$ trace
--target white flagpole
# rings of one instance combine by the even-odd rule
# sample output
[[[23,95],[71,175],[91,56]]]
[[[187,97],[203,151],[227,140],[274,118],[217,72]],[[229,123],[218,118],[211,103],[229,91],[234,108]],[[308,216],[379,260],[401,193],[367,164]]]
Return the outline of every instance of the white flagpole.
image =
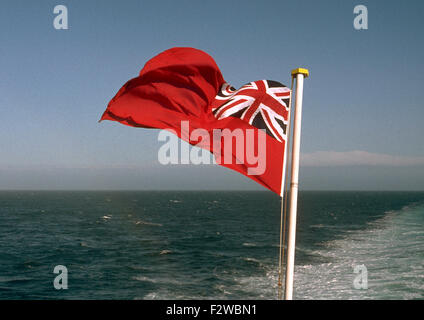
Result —
[[[309,76],[309,72],[307,69],[297,68],[292,71],[292,77],[296,77],[295,110],[293,132],[293,141],[292,150],[290,195],[289,214],[288,242],[285,287],[285,300],[292,300],[293,296],[294,263],[295,257],[296,224],[297,212],[297,207],[299,172],[299,159],[300,149],[301,127],[302,106],[303,92],[303,84],[304,78]]]

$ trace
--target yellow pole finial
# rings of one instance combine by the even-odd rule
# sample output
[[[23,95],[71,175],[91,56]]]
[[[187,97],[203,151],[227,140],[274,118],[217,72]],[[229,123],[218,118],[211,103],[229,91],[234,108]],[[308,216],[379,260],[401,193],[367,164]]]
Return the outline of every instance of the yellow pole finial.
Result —
[[[309,70],[305,68],[295,68],[297,69],[293,69],[291,72],[292,77],[293,77],[298,74],[303,74],[306,79],[309,75]]]

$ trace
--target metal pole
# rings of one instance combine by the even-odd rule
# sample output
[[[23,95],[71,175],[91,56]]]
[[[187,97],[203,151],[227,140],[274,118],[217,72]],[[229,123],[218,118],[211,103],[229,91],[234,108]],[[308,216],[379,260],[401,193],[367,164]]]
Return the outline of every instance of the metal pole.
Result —
[[[303,79],[309,75],[309,71],[307,69],[299,68],[292,71],[292,77],[296,77],[295,111],[294,118],[293,135],[292,158],[290,193],[290,202],[289,219],[288,238],[287,261],[286,268],[285,291],[285,300],[292,300],[293,296],[294,265],[295,257],[296,224],[297,212],[298,184],[299,178],[299,159],[300,149],[301,127],[302,104],[303,92]]]

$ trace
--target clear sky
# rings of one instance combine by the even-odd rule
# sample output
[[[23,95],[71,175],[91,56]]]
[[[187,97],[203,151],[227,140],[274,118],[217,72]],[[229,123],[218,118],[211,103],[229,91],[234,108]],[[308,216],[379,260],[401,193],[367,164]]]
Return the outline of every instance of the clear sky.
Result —
[[[97,123],[108,102],[126,81],[136,76],[146,61],[163,50],[176,46],[188,46],[202,49],[214,57],[226,80],[237,87],[254,80],[273,79],[290,85],[290,69],[300,66],[309,68],[312,76],[305,81],[300,183],[301,189],[424,190],[424,89],[424,36],[424,1],[307,0],[275,1],[72,1],[68,0],[44,1],[1,0],[0,9],[0,189],[264,189],[252,181],[223,167],[184,165],[163,166],[158,163],[157,153],[162,143],[157,141],[158,131],[132,128],[108,121]],[[53,29],[53,7],[60,4],[68,6],[69,30]],[[353,26],[353,7],[362,3],[368,7],[368,30],[355,30]]]

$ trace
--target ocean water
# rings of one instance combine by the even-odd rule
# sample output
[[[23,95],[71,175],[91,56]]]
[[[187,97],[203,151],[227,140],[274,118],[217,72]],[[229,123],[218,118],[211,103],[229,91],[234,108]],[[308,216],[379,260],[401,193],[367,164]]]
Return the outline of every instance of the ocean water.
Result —
[[[276,299],[278,258],[280,199],[270,192],[26,192],[0,192],[0,299]],[[424,192],[300,192],[299,202],[294,299],[424,299]],[[56,276],[53,272],[55,265],[65,265],[68,271],[68,290],[56,290],[52,283]],[[364,265],[367,270],[368,289],[355,289],[353,283],[358,274],[353,272],[356,265]]]

